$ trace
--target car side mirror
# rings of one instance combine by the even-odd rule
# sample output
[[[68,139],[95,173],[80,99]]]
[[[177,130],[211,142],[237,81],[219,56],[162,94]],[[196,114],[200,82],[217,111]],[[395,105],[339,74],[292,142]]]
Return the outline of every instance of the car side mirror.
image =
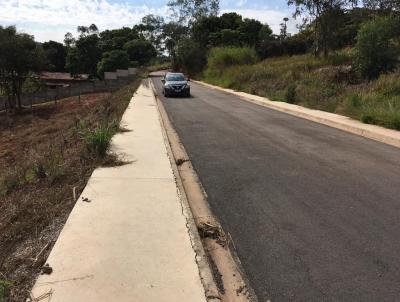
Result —
[[[164,78],[160,81],[163,83],[165,83],[165,79]]]
[[[190,80],[190,78],[185,79],[189,82]]]

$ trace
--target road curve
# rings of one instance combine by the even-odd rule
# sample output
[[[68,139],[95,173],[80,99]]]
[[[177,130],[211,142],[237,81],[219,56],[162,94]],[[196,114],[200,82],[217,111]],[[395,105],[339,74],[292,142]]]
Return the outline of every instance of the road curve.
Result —
[[[161,94],[161,78],[154,77],[153,81],[167,112],[185,147],[207,193],[210,206],[221,222],[225,230],[231,234],[246,274],[260,301],[317,301],[363,302],[370,301],[400,301],[400,149],[243,101],[234,96],[192,83],[192,98],[163,98]]]

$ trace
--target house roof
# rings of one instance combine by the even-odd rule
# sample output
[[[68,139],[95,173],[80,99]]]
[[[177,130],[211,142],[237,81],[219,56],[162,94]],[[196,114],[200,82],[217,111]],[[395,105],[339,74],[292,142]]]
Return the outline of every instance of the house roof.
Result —
[[[37,76],[42,80],[49,81],[53,80],[64,81],[81,81],[90,79],[88,74],[79,74],[75,76],[71,76],[71,74],[70,73],[56,72],[42,72]]]

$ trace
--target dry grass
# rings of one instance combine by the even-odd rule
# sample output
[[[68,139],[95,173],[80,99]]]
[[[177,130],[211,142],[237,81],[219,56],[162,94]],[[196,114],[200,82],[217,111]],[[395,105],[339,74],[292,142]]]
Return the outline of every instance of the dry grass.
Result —
[[[377,124],[386,127],[400,130],[400,72],[382,75],[376,80],[369,82],[360,80],[352,68],[354,50],[346,49],[326,59],[322,58],[316,58],[311,55],[302,55],[287,57],[270,58],[252,65],[235,65],[216,70],[209,65],[203,75],[203,80],[213,84],[267,97],[275,101],[281,101],[298,104],[310,108],[346,115],[360,120],[367,123]]]
[[[63,100],[56,105],[52,103],[35,106],[32,111],[28,110],[19,115],[7,116],[5,112],[0,112],[0,167],[0,284],[8,284],[1,288],[4,301],[24,301],[50,250],[75,203],[72,192],[74,187],[78,197],[95,167],[102,164],[120,163],[115,157],[99,156],[88,151],[87,142],[82,136],[82,124],[89,131],[111,123],[118,123],[141,79],[137,79],[134,83],[121,89],[114,93],[90,94],[81,97],[81,103],[76,97]],[[39,260],[34,260],[44,247],[46,247]]]

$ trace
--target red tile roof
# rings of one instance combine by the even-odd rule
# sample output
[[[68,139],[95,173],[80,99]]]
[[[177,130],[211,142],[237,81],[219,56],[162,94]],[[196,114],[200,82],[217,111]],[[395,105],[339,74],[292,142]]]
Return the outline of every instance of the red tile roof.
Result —
[[[87,74],[80,74],[73,77],[69,74],[71,73],[55,72],[42,72],[37,76],[42,80],[46,80],[46,81],[50,80],[67,81],[78,81],[87,80],[89,79],[89,75]]]

